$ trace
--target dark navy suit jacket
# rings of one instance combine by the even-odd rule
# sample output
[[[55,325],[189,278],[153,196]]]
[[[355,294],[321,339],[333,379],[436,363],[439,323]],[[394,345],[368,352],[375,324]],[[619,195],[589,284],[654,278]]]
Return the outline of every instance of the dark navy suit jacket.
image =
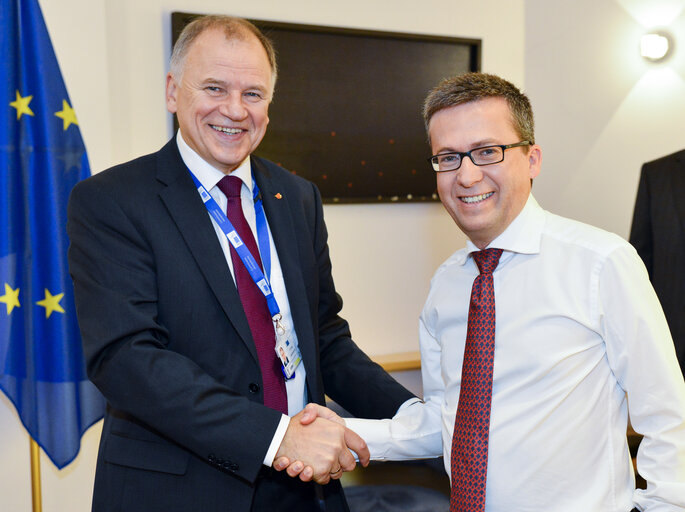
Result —
[[[249,510],[256,480],[281,414],[263,406],[261,372],[248,323],[223,253],[206,210],[173,139],[158,152],[115,167],[79,183],[73,190],[68,211],[69,259],[89,376],[108,401],[96,472],[93,507],[95,511],[153,512]],[[314,185],[265,160],[253,156],[251,162],[280,261],[307,377],[309,400],[324,404],[324,392],[356,416],[375,418],[391,417],[411,395],[359,350],[351,339],[347,322],[338,315],[343,304],[334,287],[320,196]],[[338,481],[323,487],[329,510],[348,510]]]

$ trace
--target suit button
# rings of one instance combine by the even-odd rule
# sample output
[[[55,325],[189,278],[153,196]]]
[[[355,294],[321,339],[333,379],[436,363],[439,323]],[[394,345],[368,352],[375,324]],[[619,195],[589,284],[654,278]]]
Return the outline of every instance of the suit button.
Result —
[[[256,394],[257,393],[260,391],[260,387],[258,384],[254,383],[250,383],[249,385],[249,389],[250,393]]]
[[[221,468],[226,471],[234,472],[238,469],[238,465],[234,463],[228,461],[224,461],[221,465]]]

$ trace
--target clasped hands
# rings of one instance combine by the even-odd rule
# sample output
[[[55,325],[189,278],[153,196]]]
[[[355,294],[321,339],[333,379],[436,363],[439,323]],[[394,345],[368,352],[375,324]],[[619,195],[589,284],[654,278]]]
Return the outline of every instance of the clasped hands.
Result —
[[[274,460],[273,468],[279,471],[285,470],[290,477],[299,477],[303,481],[313,480],[320,484],[326,484],[332,479],[339,479],[344,471],[352,471],[355,466],[355,456],[351,451],[355,452],[361,464],[367,467],[370,457],[368,447],[363,439],[345,426],[344,420],[328,408],[316,404],[310,403],[299,413],[290,419],[290,423]]]

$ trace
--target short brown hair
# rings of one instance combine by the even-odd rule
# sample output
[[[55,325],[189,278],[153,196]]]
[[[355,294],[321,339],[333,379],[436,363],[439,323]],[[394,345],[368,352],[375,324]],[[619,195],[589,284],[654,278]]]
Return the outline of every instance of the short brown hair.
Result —
[[[512,117],[512,123],[521,140],[526,140],[533,144],[535,143],[534,126],[534,118],[531,104],[527,96],[510,82],[496,75],[477,72],[471,72],[442,80],[437,86],[430,91],[424,103],[423,116],[427,133],[432,116],[440,110],[490,97],[500,97],[505,99],[509,106]]]
[[[258,39],[267,54],[272,74],[272,86],[275,87],[277,72],[276,53],[272,43],[254,24],[242,18],[223,15],[209,15],[196,18],[185,26],[174,46],[170,61],[170,73],[178,79],[182,74],[185,57],[191,45],[200,34],[210,29],[218,29],[223,30],[227,39],[246,40],[251,33]]]

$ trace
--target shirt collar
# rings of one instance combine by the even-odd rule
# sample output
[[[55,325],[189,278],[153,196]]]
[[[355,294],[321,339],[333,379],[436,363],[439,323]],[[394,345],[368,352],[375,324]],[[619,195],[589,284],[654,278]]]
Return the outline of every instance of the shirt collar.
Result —
[[[540,252],[541,239],[545,221],[544,211],[539,205],[531,193],[524,207],[519,214],[504,231],[489,244],[486,248],[502,248],[505,252],[527,254],[536,254]],[[465,264],[470,254],[480,250],[478,247],[469,240],[467,240],[467,245],[463,260],[459,263]]]
[[[179,129],[176,139],[180,154],[185,164],[197,178],[204,187],[208,191],[215,187],[225,174],[208,163],[187,144],[183,138]],[[253,183],[251,170],[250,157],[248,156],[237,168],[230,173],[230,175],[239,177],[248,188],[251,196],[253,191]]]

